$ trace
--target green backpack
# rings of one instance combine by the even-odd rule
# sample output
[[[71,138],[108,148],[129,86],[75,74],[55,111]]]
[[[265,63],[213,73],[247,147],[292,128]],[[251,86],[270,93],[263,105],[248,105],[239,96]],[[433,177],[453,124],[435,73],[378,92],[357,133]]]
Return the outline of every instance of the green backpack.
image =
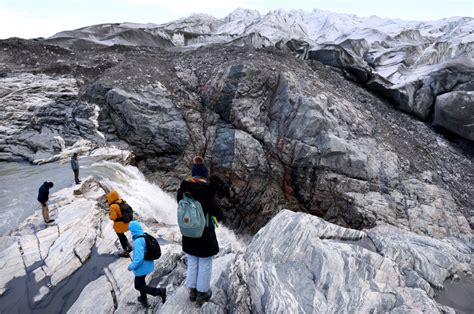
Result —
[[[190,193],[186,192],[183,196],[183,199],[179,201],[177,213],[178,223],[181,232],[183,236],[191,238],[198,238],[202,237],[205,228],[208,224],[208,214],[204,215],[204,213],[200,202],[194,199],[193,198]]]

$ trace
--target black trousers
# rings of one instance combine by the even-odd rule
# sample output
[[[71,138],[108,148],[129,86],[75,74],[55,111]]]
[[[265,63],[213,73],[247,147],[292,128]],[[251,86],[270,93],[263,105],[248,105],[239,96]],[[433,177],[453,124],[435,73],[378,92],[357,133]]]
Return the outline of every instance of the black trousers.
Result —
[[[75,182],[78,183],[80,182],[79,177],[79,170],[73,170],[75,179]]]
[[[127,238],[124,233],[117,233],[119,240],[124,251],[129,252],[131,251],[131,247],[129,243]]]
[[[136,276],[134,281],[135,289],[139,291],[140,293],[141,299],[145,302],[147,302],[147,294],[149,294],[153,296],[158,296],[160,291],[158,288],[150,287],[152,286],[147,286],[145,280],[146,275],[142,276]]]

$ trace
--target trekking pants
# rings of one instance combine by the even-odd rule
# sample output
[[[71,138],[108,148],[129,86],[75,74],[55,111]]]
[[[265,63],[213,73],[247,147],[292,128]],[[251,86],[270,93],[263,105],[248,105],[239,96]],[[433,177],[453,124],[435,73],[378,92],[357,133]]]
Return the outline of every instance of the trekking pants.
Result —
[[[124,233],[117,233],[117,235],[119,239],[121,245],[124,251],[129,252],[131,252],[131,247],[129,243],[127,238]]]
[[[80,182],[79,175],[79,170],[73,170],[74,174],[75,182],[78,183]]]
[[[188,288],[196,288],[200,292],[206,292],[210,289],[210,285],[212,270],[212,256],[203,258],[187,254],[187,276],[186,283]]]
[[[149,294],[153,296],[157,296],[160,295],[160,290],[157,288],[149,286],[146,285],[146,283],[145,279],[146,275],[142,275],[144,276],[136,276],[135,279],[134,286],[135,284],[135,289],[139,291],[142,299],[145,303],[147,300],[147,294]]]
[[[49,215],[49,210],[47,202],[43,202],[42,204],[41,202],[42,210],[42,214],[45,222],[48,222],[50,220]]]

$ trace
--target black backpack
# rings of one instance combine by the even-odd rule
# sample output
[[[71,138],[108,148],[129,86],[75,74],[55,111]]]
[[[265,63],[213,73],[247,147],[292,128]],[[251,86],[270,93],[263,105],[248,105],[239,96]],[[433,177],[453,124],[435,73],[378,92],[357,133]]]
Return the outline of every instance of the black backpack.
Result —
[[[161,254],[161,249],[159,244],[156,238],[152,236],[147,233],[143,233],[145,234],[143,235],[138,236],[138,238],[142,237],[146,239],[145,240],[146,246],[144,259],[147,260],[156,260],[160,258]]]
[[[118,218],[114,221],[121,221],[127,223],[133,220],[133,210],[130,205],[129,205],[124,201],[121,202],[123,203],[115,203],[119,205],[121,213],[121,217]]]

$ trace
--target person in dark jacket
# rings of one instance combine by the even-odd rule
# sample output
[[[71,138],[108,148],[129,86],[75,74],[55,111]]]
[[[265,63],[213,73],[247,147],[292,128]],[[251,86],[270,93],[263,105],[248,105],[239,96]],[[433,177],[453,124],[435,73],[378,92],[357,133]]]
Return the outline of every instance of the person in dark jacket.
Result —
[[[77,153],[74,153],[71,159],[71,167],[74,173],[75,181],[76,185],[77,184],[81,183],[81,180],[79,178],[79,163],[77,157]]]
[[[212,257],[219,252],[219,248],[212,216],[219,220],[222,220],[222,214],[218,206],[216,198],[216,193],[213,187],[209,185],[208,178],[209,175],[207,167],[203,164],[203,158],[198,156],[194,158],[194,164],[192,168],[192,177],[186,180],[182,181],[177,193],[177,201],[179,202],[183,197],[184,193],[189,192],[194,199],[201,203],[205,217],[209,213],[209,221],[204,230],[202,237],[196,238],[182,237],[182,246],[183,250],[187,255],[187,277],[186,282],[187,286],[190,290],[190,300],[199,304],[206,302],[211,298],[212,292],[210,289],[210,284],[212,268]]]
[[[49,198],[49,190],[54,186],[53,182],[44,182],[39,189],[37,200],[39,201],[42,207],[42,213],[45,223],[50,223],[56,221],[53,219],[49,219],[49,210],[47,202],[48,202]]]
[[[144,307],[148,307],[147,294],[155,296],[160,296],[164,304],[166,300],[166,288],[157,288],[146,285],[145,276],[154,270],[154,260],[145,260],[146,243],[143,230],[139,222],[134,220],[129,223],[128,228],[132,234],[133,242],[133,256],[132,263],[128,265],[128,270],[133,272],[135,276],[135,281],[134,286],[140,293],[138,300]]]

